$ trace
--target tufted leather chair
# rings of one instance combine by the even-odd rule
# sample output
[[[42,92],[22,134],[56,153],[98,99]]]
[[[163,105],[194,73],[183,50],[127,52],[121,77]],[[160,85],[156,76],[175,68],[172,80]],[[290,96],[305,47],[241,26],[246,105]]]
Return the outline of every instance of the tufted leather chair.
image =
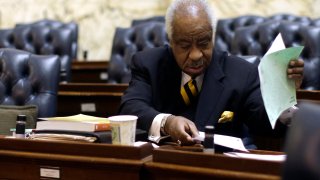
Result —
[[[147,23],[143,23],[129,28],[117,28],[113,41],[111,56],[108,71],[109,76],[108,83],[128,83],[131,78],[131,73],[129,68],[132,55],[138,51],[141,51],[145,49],[162,46],[169,43],[166,35],[164,23],[156,22],[151,22]]]
[[[305,25],[311,25],[309,24],[313,22],[312,21],[311,18],[304,16],[300,16],[291,14],[287,14],[283,13],[281,14],[276,14],[268,17],[268,20],[275,21],[273,20],[280,21],[287,21],[299,23]]]
[[[220,49],[220,50],[230,52],[231,50],[231,46],[232,40],[234,37],[235,31],[239,28],[255,25],[270,21],[283,21],[296,22],[304,25],[319,24],[320,24],[320,19],[319,22],[313,22],[309,17],[303,16],[299,16],[290,14],[280,13],[281,14],[276,14],[268,17],[264,17],[255,15],[245,15],[233,18],[222,19],[218,20],[217,25],[215,44],[215,48]]]
[[[50,55],[52,56],[35,55],[28,52],[15,49],[10,49],[2,48],[0,51],[0,104],[5,105],[37,105],[38,109],[38,117],[48,117],[56,115],[57,97],[59,78],[60,61],[58,60],[58,56]]]
[[[72,57],[71,59],[72,39],[72,32],[70,29],[62,27],[58,28],[54,28],[41,26],[32,26],[22,25],[16,27],[13,29],[4,29],[0,30],[0,48],[13,48],[27,51],[35,54],[44,55],[58,55],[61,62],[61,68],[60,73],[61,77],[61,81],[71,81],[71,65]]]
[[[153,16],[155,17],[151,17],[142,19],[136,19],[132,20],[131,25],[131,26],[135,26],[143,23],[156,22],[160,22],[165,23],[165,17],[163,16]]]
[[[249,15],[245,15],[247,16],[242,16],[234,18],[222,19],[218,20],[216,29],[215,42],[215,48],[216,48],[220,50],[230,52],[231,47],[231,43],[234,36],[235,30],[239,28],[252,25],[257,24],[264,22],[266,18],[259,16]]]
[[[72,46],[70,54],[72,60],[76,60],[77,59],[78,43],[78,24],[75,22],[64,23],[56,20],[47,19],[43,19],[32,23],[26,24],[16,24],[16,27],[23,26],[36,26],[47,27],[55,29],[63,28],[68,29],[70,29],[72,33],[71,33],[72,35],[71,36]]]
[[[320,61],[320,42],[319,44],[320,36],[320,27],[307,26],[303,24],[293,22],[281,21],[269,21],[264,23],[257,25],[240,28],[235,32],[234,38],[232,42],[231,54],[238,55],[256,55],[262,57],[267,51],[273,40],[274,40],[278,33],[281,33],[286,47],[290,47],[294,46],[303,45],[304,49],[300,57],[305,61],[305,65],[304,80],[301,88],[310,90],[315,89],[320,89]]]

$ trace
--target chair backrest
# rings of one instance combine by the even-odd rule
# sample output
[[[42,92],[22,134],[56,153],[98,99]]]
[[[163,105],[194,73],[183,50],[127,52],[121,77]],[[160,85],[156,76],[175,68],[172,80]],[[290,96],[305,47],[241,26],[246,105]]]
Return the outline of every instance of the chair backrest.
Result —
[[[300,45],[304,47],[301,57],[305,61],[304,75],[304,79],[301,88],[311,90],[316,89],[320,89],[320,27],[310,26],[294,22],[282,21],[269,21],[257,25],[249,26],[237,29],[233,38],[232,43],[231,50],[231,54],[242,56],[255,55],[261,57],[265,54],[278,33],[281,33],[286,47],[298,46]]]
[[[310,17],[304,16],[295,15],[291,14],[282,13],[278,14],[272,15],[268,17],[268,20],[275,21],[273,20],[281,21],[285,21],[294,22],[305,25],[310,25],[312,23],[312,19]]]
[[[42,55],[35,55],[28,52],[15,49],[0,48],[0,105],[13,105],[17,106],[30,105],[36,105],[38,108],[38,117],[48,117],[56,115],[57,105],[57,94],[59,82],[59,78],[60,62],[57,55],[52,55],[48,56]]]
[[[217,26],[215,42],[215,48],[219,49],[220,50],[229,52],[231,51],[232,41],[235,35],[235,31],[244,27],[246,27],[259,24],[270,21],[278,21],[295,22],[304,25],[320,24],[319,22],[315,21],[308,17],[304,16],[299,16],[291,14],[281,13],[266,17],[254,15],[244,15],[232,18],[221,19],[217,21]]]
[[[293,117],[291,125],[286,138],[285,149],[286,155],[287,153],[287,158],[284,164],[283,179],[286,180],[299,180],[301,179],[316,180],[320,179],[320,130],[320,104],[304,104],[300,106],[299,110]]]
[[[156,22],[151,22],[149,23],[144,23],[128,28],[117,28],[114,36],[111,55],[108,71],[109,76],[108,81],[110,83],[128,83],[131,78],[131,72],[129,67],[131,62],[132,57],[136,52],[155,47],[164,46],[162,45],[168,44],[168,40],[167,35],[165,31],[165,27],[164,23]]]
[[[71,38],[72,44],[72,48],[70,54],[72,60],[76,60],[77,59],[78,43],[78,25],[77,23],[73,21],[66,23],[64,23],[60,21],[48,19],[44,19],[30,23],[26,23],[22,24],[23,23],[16,24],[16,27],[23,26],[36,26],[47,27],[55,29],[63,28],[68,29],[70,29],[72,33]]]
[[[132,20],[131,25],[131,26],[135,26],[140,24],[152,22],[159,22],[164,23],[165,21],[165,17],[163,16],[154,16],[152,17],[140,19],[136,19]]]
[[[239,28],[257,24],[264,22],[266,18],[260,16],[250,15],[239,16],[241,17],[222,19],[218,20],[216,29],[215,40],[215,48],[224,51],[230,52],[232,40],[234,36],[235,31]]]
[[[72,42],[72,32],[70,29],[62,27],[58,28],[54,28],[41,26],[31,26],[23,25],[15,27],[14,29],[4,29],[0,30],[0,48],[13,48],[23,50],[30,52],[34,54],[43,55],[58,55],[61,62],[61,81],[71,81],[71,64],[72,60],[71,56]]]

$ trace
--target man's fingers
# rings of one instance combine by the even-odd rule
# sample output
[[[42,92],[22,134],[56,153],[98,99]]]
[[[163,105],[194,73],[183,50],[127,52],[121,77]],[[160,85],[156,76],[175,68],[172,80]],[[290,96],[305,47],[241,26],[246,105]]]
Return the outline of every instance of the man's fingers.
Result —
[[[199,133],[195,125],[189,125],[190,132],[192,137],[194,137],[199,135]]]
[[[288,78],[293,79],[298,79],[302,78],[302,75],[300,74],[292,74],[288,75]]]
[[[296,67],[292,68],[289,68],[287,71],[288,74],[301,74],[299,75],[303,74],[303,69],[305,68],[301,67]]]
[[[303,67],[304,65],[304,61],[300,59],[298,60],[291,60],[289,64],[289,67]]]

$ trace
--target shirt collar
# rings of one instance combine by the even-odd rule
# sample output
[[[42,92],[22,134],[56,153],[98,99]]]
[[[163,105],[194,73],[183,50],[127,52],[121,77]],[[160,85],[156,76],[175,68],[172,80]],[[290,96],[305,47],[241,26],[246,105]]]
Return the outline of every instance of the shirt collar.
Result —
[[[191,78],[192,77],[187,74],[183,72],[182,71],[181,86],[182,86],[186,83],[191,79]],[[197,83],[197,87],[199,90],[200,91],[202,86],[204,74],[200,74],[202,75],[197,76],[195,79]]]

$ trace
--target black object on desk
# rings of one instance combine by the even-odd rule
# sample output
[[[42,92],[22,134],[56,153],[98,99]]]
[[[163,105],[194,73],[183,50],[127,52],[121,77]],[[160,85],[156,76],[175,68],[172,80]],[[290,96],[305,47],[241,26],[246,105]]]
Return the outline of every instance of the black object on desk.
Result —
[[[204,147],[204,152],[213,153],[215,152],[214,143],[214,126],[205,126],[205,138],[203,143]]]
[[[17,138],[25,138],[25,133],[26,119],[27,119],[26,115],[19,115],[17,116],[16,125],[16,130],[15,134]]]

